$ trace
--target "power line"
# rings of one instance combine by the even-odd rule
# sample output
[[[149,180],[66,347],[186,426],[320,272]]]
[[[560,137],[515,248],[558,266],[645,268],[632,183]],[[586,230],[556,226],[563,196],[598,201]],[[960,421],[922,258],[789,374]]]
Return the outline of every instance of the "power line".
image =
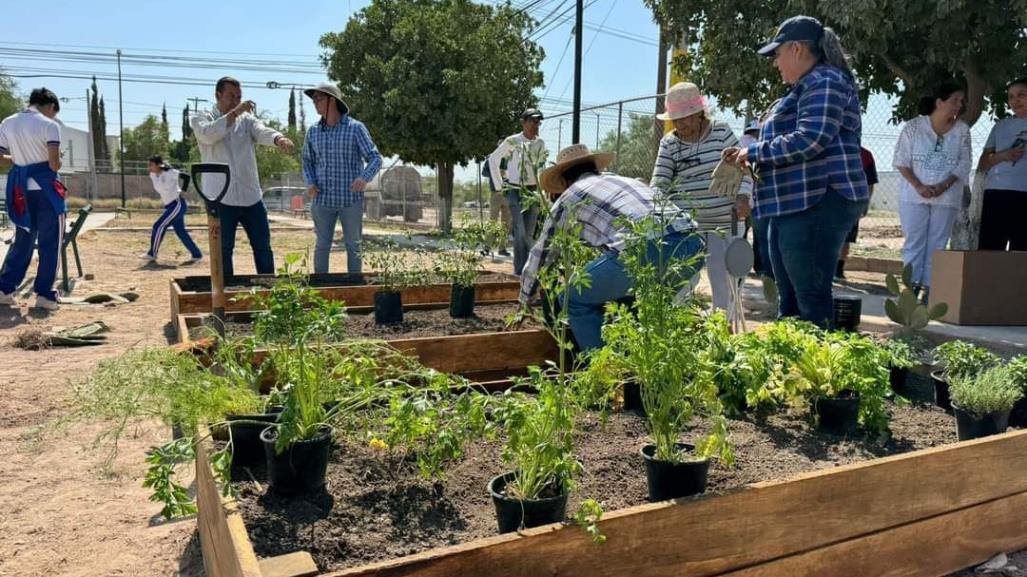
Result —
[[[604,17],[602,22],[600,25],[600,29],[610,16],[618,0],[613,0],[608,11]],[[585,52],[586,58],[599,35],[598,30],[593,36]],[[572,79],[568,81],[560,96],[562,97],[565,95],[571,84]]]

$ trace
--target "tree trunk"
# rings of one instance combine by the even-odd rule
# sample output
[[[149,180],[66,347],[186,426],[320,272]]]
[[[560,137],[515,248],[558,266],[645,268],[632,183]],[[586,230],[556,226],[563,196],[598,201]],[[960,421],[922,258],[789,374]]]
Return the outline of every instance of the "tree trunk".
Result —
[[[979,238],[982,201],[979,190],[975,196],[973,187],[968,185],[963,188],[962,199],[953,228],[950,243],[951,250],[977,250]],[[986,95],[991,92],[991,88],[986,80],[981,76],[976,62],[972,57],[967,59],[963,70],[967,82],[966,105],[966,110],[962,118],[968,125],[973,126],[979,119],[983,112]],[[972,178],[981,178],[973,174]]]
[[[982,115],[986,96],[991,92],[991,87],[988,83],[981,75],[978,67],[975,61],[970,57],[964,65],[964,74],[967,82],[966,109],[963,119],[968,125],[973,126]]]
[[[438,212],[438,225],[443,232],[447,234],[452,231],[453,188],[454,170],[452,163],[446,162],[441,162],[437,164],[437,176],[439,203]]]

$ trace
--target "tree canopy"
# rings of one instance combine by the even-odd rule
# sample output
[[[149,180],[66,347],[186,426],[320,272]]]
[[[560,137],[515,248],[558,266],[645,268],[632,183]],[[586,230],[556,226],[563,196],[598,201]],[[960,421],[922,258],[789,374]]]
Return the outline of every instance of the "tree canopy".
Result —
[[[2,69],[0,69],[0,120],[17,112],[23,107],[23,103],[18,93],[17,85],[12,78],[3,73]]]
[[[619,147],[617,131],[611,131],[603,137],[599,149],[604,151],[615,152],[616,156],[614,168],[617,174],[627,177],[641,179],[648,183],[652,174],[659,148],[659,141],[654,136],[654,121],[662,125],[662,121],[655,121],[652,115],[636,114],[631,114],[626,131],[621,134]]]
[[[773,35],[778,23],[795,14],[812,15],[837,31],[851,56],[864,93],[878,92],[899,97],[895,118],[909,118],[914,112],[917,99],[941,81],[952,80],[964,83],[968,90],[966,119],[972,124],[985,111],[1004,113],[1005,83],[1027,74],[1027,0],[740,0],[728,2],[709,2],[705,0],[645,0],[660,23],[683,41],[687,54],[675,60],[675,65],[707,93],[716,96],[721,105],[742,113],[759,114],[784,90],[772,61],[759,57],[754,50]]]
[[[168,127],[156,115],[148,115],[136,128],[126,128],[123,135],[125,159],[129,161],[144,161],[157,154],[167,157],[169,150],[169,138]]]
[[[532,92],[543,83],[540,65],[544,55],[541,47],[524,39],[537,23],[524,11],[518,11],[508,5],[494,6],[463,0],[376,0],[351,18],[343,32],[325,34],[320,41],[326,52],[323,59],[331,79],[338,83],[354,117],[366,124],[380,151],[415,164],[438,165],[441,197],[452,198],[453,167],[490,152],[500,137],[519,130],[518,113],[538,102]]]

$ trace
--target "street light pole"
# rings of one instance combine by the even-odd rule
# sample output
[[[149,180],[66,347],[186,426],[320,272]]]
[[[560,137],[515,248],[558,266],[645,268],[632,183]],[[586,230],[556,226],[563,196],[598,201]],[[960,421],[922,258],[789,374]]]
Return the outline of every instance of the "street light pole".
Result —
[[[581,86],[582,66],[582,47],[583,25],[583,0],[576,0],[575,22],[575,57],[574,80],[573,105],[572,130],[572,144],[580,143]]]
[[[596,150],[600,149],[599,148],[600,142],[600,114],[598,111],[594,111],[597,120],[596,127]]]
[[[124,133],[123,120],[123,104],[122,81],[121,58],[122,53],[119,48],[116,52],[117,57],[118,75],[119,105],[119,140],[120,160],[121,204],[122,208],[126,207],[125,165]]]

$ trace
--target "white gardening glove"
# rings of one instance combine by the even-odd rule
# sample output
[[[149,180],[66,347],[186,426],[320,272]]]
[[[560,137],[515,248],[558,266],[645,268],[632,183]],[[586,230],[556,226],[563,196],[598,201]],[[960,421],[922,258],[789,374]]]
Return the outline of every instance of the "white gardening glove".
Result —
[[[731,164],[727,163],[722,160],[718,164],[712,173],[712,179],[709,191],[717,196],[735,199],[739,191],[742,179],[744,174],[743,169]]]

